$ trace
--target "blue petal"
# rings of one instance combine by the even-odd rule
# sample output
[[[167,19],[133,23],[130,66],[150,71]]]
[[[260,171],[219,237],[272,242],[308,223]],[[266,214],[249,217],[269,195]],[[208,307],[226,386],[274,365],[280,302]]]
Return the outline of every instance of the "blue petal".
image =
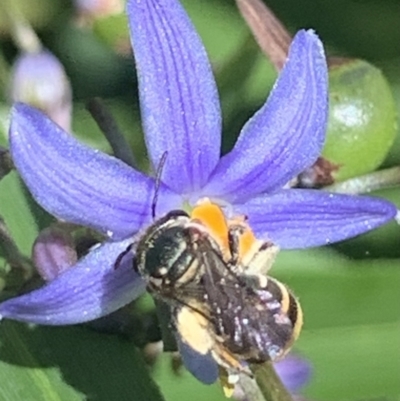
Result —
[[[49,212],[57,217],[67,221],[91,227],[116,239],[126,237],[137,231],[144,223],[151,220],[151,204],[154,194],[154,180],[136,171],[119,160],[88,147],[78,142],[39,111],[27,105],[18,103],[13,107],[10,134],[10,148],[15,165],[32,194],[38,203]],[[159,191],[159,204],[165,212],[180,205],[180,198],[162,185]]]
[[[257,197],[242,205],[235,205],[235,213],[247,215],[249,219],[249,223],[257,237],[271,240],[282,248],[290,249],[311,247],[329,244],[347,239],[369,231],[393,219],[397,212],[395,205],[382,199],[377,198],[329,193],[319,190],[290,189],[281,191],[275,194]]]
[[[326,60],[321,42],[313,32],[303,30],[296,35],[291,45],[287,61],[267,102],[245,125],[233,150],[222,158],[211,178],[210,182],[203,192],[208,195],[223,198],[232,202],[241,202],[263,192],[269,192],[280,188],[296,175],[312,164],[320,154],[324,141],[328,110],[328,88]]]
[[[186,368],[194,377],[200,381],[205,384],[212,384],[218,379],[219,375],[219,370],[218,365],[215,360],[212,356],[210,352],[204,355],[197,352],[183,341],[177,333],[177,340],[178,348],[184,364]]]
[[[282,360],[273,364],[276,371],[286,388],[292,393],[298,392],[310,379],[311,375],[311,367],[309,363],[305,360],[299,357],[292,354],[290,354]]]
[[[202,43],[188,17],[177,0],[129,0],[127,8],[131,32],[131,38],[137,65],[142,115],[148,152],[155,170],[159,164],[162,156],[167,150],[168,154],[162,177],[165,183],[179,193],[194,191],[204,185],[218,161],[220,153],[221,117],[218,96],[210,65]]]
[[[47,325],[64,325],[81,323],[101,317],[111,313],[137,298],[145,289],[145,283],[132,268],[132,254],[127,255],[116,269],[115,264],[118,256],[123,253],[132,241],[126,240],[119,242],[105,243],[92,251],[72,268],[61,275],[45,286],[35,291],[6,301],[0,304],[0,317],[26,322]]]

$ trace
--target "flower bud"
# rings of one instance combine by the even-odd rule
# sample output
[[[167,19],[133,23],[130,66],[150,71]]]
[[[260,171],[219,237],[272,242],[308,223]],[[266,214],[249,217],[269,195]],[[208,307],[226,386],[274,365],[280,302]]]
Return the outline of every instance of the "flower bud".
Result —
[[[42,231],[34,242],[32,254],[32,258],[37,270],[42,278],[47,281],[50,281],[54,279],[62,273],[67,270],[77,262],[77,255],[73,239],[70,233],[57,227],[48,227]]]
[[[329,73],[330,93],[330,113],[328,123],[326,143],[322,155],[332,163],[341,167],[332,174],[337,182],[348,178],[364,174],[375,170],[383,161],[393,143],[397,132],[396,121],[396,110],[395,101],[387,81],[380,70],[367,62],[359,59],[340,59],[339,62],[330,63]]]
[[[122,0],[74,0],[75,6],[79,14],[85,17],[95,18],[100,17],[106,17],[106,16],[122,12],[123,10],[123,4]]]
[[[36,53],[23,53],[18,57],[13,66],[11,77],[10,94],[10,98],[13,103],[17,101],[30,104],[44,111],[48,116],[65,130],[70,132],[71,124],[72,102],[72,90],[68,78],[62,65],[59,61],[53,54],[46,50],[42,50]]]

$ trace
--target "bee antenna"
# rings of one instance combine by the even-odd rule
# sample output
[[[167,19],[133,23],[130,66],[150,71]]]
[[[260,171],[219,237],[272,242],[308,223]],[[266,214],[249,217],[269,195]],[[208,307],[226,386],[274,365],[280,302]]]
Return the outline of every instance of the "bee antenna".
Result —
[[[168,155],[168,151],[165,151],[162,155],[159,163],[157,167],[155,182],[155,190],[151,206],[151,212],[153,220],[155,219],[156,215],[156,209],[158,198],[159,188],[161,184],[161,177],[164,166]]]

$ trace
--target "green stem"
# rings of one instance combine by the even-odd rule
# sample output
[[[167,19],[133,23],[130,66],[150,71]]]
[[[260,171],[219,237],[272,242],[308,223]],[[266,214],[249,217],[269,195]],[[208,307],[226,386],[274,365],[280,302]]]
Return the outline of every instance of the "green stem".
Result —
[[[366,193],[377,190],[392,187],[400,184],[400,166],[394,167],[378,171],[372,173],[357,177],[325,187],[323,189],[332,192],[351,194],[359,194]]]
[[[239,379],[239,385],[241,389],[245,395],[245,399],[251,401],[266,401],[266,399],[261,391],[257,383],[254,379],[249,377],[249,376],[242,374]]]
[[[2,52],[0,50],[0,88],[2,88],[2,90],[4,98],[6,98],[7,94],[6,89],[9,82],[9,74],[10,68]]]
[[[92,98],[87,104],[87,108],[108,141],[116,157],[133,167],[136,165],[134,157],[130,147],[112,115],[104,103],[100,98]]]
[[[15,283],[12,284],[12,286],[20,286],[33,276],[33,268],[28,258],[21,254],[17,246],[12,238],[2,217],[0,215],[0,246],[3,252],[4,257],[12,268],[13,275]]]
[[[264,401],[293,401],[292,397],[281,381],[274,368],[272,362],[268,361],[262,364],[252,365],[251,369],[255,377],[255,381],[258,386],[259,391],[262,395]],[[255,401],[258,401],[260,398],[251,399]],[[248,391],[252,391],[249,388]]]
[[[21,51],[27,52],[31,52],[35,53],[41,50],[42,46],[40,40],[31,26],[24,17],[20,11],[15,4],[15,0],[0,0],[0,9],[3,14],[8,22],[10,26],[11,34],[15,43]]]

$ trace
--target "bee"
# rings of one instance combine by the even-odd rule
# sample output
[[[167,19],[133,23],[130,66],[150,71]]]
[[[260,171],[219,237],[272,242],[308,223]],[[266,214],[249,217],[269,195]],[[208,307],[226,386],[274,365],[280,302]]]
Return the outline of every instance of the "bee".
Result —
[[[230,220],[226,219],[220,207],[208,201],[204,201],[193,209],[190,215],[182,210],[172,211],[151,225],[139,240],[136,249],[135,263],[138,271],[147,282],[148,292],[169,305],[179,348],[187,368],[203,383],[215,382],[222,371],[232,383],[240,372],[252,376],[247,364],[278,360],[285,355],[299,334],[302,323],[302,313],[298,301],[285,285],[266,275],[279,249],[271,243],[256,239],[245,219],[240,217]]]

